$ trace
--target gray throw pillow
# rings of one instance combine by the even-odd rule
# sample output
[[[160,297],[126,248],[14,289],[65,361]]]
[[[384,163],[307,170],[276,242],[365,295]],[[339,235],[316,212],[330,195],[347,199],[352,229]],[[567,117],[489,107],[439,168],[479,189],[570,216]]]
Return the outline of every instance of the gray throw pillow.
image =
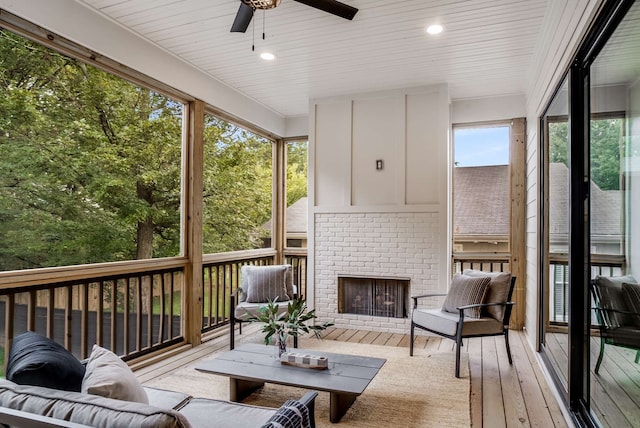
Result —
[[[640,284],[628,283],[624,282],[626,283],[622,283],[622,289],[623,293],[627,299],[627,305],[628,311],[633,313],[637,315],[629,315],[630,323],[635,326],[640,328]]]
[[[242,282],[246,283],[246,289],[242,288],[246,295],[246,302],[251,303],[261,303],[276,299],[281,302],[289,300],[285,284],[287,267],[286,265],[274,265],[270,266],[244,266],[240,269],[243,276]]]
[[[450,289],[443,305],[444,312],[459,313],[457,307],[474,304],[478,304],[483,303],[487,288],[491,278],[488,276],[475,277],[456,274],[452,281]],[[465,311],[465,316],[472,318],[481,318],[481,308],[472,308]]]
[[[485,272],[471,269],[463,270],[463,275],[476,277],[489,276],[490,278],[490,282],[485,296],[484,303],[503,303],[507,301],[512,276],[510,272]],[[497,320],[502,321],[504,317],[505,306],[492,306],[484,308],[483,315],[490,316]]]
[[[97,345],[94,345],[86,367],[86,372],[82,384],[81,392],[91,394],[97,395],[109,398],[148,404],[148,398],[144,389],[134,374],[125,362],[112,352]]]

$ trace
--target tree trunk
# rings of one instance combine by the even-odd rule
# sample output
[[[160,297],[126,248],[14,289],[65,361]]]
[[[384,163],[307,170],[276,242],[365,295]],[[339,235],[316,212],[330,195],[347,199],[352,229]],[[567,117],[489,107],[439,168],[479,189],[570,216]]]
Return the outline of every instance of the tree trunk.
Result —
[[[153,220],[149,217],[142,221],[138,221],[137,226],[137,250],[136,259],[140,260],[143,259],[149,259],[153,257],[153,229],[154,227]]]
[[[144,219],[137,222],[137,252],[136,257],[138,260],[145,259],[149,259],[153,257],[153,239],[154,223],[150,214]],[[150,313],[149,300],[149,293],[153,293],[152,286],[153,288],[152,279],[148,276],[142,276],[141,293],[142,305],[143,313]],[[146,202],[151,206],[153,202],[152,197],[153,191],[152,187],[137,181],[137,197]]]

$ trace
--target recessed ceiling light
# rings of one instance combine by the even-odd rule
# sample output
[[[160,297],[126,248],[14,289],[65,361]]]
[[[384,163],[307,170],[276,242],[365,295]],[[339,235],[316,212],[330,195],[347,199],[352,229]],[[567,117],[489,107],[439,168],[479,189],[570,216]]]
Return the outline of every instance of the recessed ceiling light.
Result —
[[[443,27],[442,26],[438,24],[433,24],[435,25],[431,25],[426,28],[426,32],[429,34],[434,35],[441,33],[443,31]]]
[[[260,57],[264,60],[270,61],[275,60],[276,56],[272,53],[268,52],[264,52],[260,54]]]

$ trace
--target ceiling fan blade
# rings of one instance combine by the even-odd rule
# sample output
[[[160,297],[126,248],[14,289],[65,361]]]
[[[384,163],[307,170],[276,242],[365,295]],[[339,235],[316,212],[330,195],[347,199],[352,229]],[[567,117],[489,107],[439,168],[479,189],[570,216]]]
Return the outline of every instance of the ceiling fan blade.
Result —
[[[254,9],[250,6],[240,1],[240,6],[237,13],[231,28],[230,32],[240,32],[245,33],[253,17]]]
[[[296,1],[315,8],[329,13],[340,17],[348,20],[352,20],[358,11],[358,9],[349,5],[340,2],[335,0],[294,0]]]

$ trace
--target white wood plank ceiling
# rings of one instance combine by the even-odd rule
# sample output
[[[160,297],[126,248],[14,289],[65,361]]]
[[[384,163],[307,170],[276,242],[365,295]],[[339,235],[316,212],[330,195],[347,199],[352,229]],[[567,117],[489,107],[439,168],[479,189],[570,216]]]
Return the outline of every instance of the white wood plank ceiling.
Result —
[[[263,12],[258,10],[246,33],[231,33],[230,29],[241,0],[78,0],[158,45],[196,67],[284,116],[307,115],[309,99],[313,98],[444,83],[448,84],[451,97],[456,99],[526,93],[527,80],[549,0],[341,0],[359,10],[352,22],[291,0],[283,0],[278,7],[264,12],[266,40],[262,40]],[[439,22],[444,28],[444,32],[434,37],[425,33],[425,26]],[[273,52],[278,58],[270,62],[260,59],[258,54],[265,50]],[[255,25],[255,52],[251,51],[253,40],[253,25]]]

